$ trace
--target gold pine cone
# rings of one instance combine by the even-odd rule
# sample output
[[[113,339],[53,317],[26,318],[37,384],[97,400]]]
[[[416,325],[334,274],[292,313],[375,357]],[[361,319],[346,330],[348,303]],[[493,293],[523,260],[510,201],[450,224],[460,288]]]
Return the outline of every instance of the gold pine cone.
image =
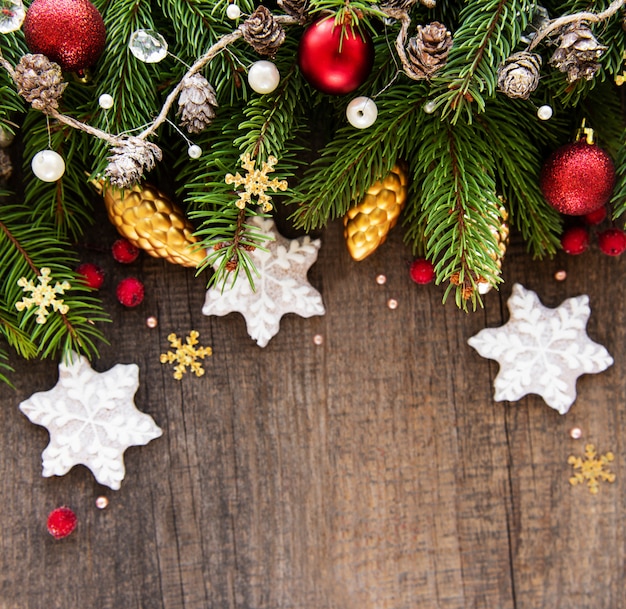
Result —
[[[205,250],[194,247],[198,240],[193,236],[194,228],[177,205],[155,187],[148,184],[138,184],[128,189],[120,189],[98,181],[95,186],[103,196],[109,219],[121,235],[137,247],[145,251],[153,257],[164,258],[172,263],[187,267],[198,267],[203,261],[206,255]]]
[[[353,259],[357,261],[363,260],[377,249],[386,240],[388,232],[394,227],[406,202],[407,195],[408,177],[404,162],[398,161],[392,168],[389,174],[369,187],[361,200],[354,206],[350,208],[344,218],[344,235],[349,252]]]

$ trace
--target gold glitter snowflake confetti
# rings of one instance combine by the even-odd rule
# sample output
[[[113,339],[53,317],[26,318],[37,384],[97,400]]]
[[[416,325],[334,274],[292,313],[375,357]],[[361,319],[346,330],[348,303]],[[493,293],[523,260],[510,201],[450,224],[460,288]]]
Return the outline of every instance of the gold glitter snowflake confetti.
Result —
[[[51,270],[43,266],[37,279],[39,283],[36,286],[33,280],[27,280],[26,277],[21,277],[17,282],[24,292],[31,293],[30,297],[24,296],[22,300],[16,303],[16,307],[18,311],[29,309],[34,305],[38,306],[36,322],[39,324],[45,324],[50,313],[49,307],[62,314],[66,314],[69,310],[69,306],[65,304],[63,300],[57,298],[57,295],[62,295],[66,291],[72,287],[67,281],[57,282],[53,286],[49,283],[53,280],[50,276]]]
[[[243,168],[247,172],[244,178],[239,173],[226,175],[225,180],[226,184],[232,184],[236,187],[243,185],[245,190],[239,193],[239,199],[236,203],[237,207],[241,209],[245,208],[246,204],[252,203],[252,197],[257,197],[257,203],[262,206],[263,212],[268,212],[272,210],[271,197],[265,192],[269,189],[275,192],[279,191],[285,191],[288,185],[286,180],[279,180],[276,178],[269,180],[267,174],[274,171],[274,167],[279,160],[275,157],[270,155],[267,161],[263,163],[261,169],[255,169],[256,161],[251,159],[250,154],[243,154],[240,159]]]
[[[585,447],[585,459],[572,455],[568,458],[568,462],[576,471],[569,481],[572,486],[579,484],[587,483],[590,493],[597,494],[599,490],[599,481],[614,482],[616,477],[614,473],[610,472],[608,469],[609,464],[614,460],[614,454],[611,452],[598,456],[595,446],[588,443]]]
[[[187,367],[199,377],[205,373],[201,363],[197,359],[212,355],[212,347],[197,347],[199,334],[196,330],[192,330],[187,337],[185,345],[175,333],[169,334],[167,338],[174,350],[160,355],[160,362],[164,364],[178,362],[174,369],[174,378],[180,380],[187,371]]]

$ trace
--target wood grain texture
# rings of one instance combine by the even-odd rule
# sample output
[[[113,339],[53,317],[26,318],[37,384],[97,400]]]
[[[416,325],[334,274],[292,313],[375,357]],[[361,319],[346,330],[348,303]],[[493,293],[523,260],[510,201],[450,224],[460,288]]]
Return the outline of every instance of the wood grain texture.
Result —
[[[105,306],[114,318],[94,368],[102,372],[117,363],[135,362],[141,367],[137,406],[154,417],[165,433],[161,438],[126,452],[127,475],[119,492],[99,486],[85,467],[76,467],[64,478],[41,478],[41,453],[49,439],[45,429],[32,425],[17,409],[20,401],[57,383],[57,362],[14,362],[16,390],[0,387],[0,504],[3,516],[0,544],[0,609],[40,609],[56,607],[118,609],[442,609],[623,609],[625,489],[621,432],[626,426],[624,301],[626,260],[609,258],[597,252],[534,262],[514,243],[507,254],[504,287],[487,295],[484,308],[468,315],[441,301],[444,288],[415,286],[407,275],[410,255],[397,228],[383,247],[360,264],[349,259],[338,222],[326,227],[319,259],[309,273],[310,282],[322,293],[327,312],[322,318],[284,317],[279,334],[262,350],[248,337],[242,316],[203,317],[204,282],[191,272],[145,256],[129,268],[112,262],[105,248],[115,235],[105,224],[83,256],[106,267]],[[592,310],[587,332],[611,352],[616,362],[607,372],[578,379],[578,400],[567,415],[560,416],[535,395],[510,404],[492,401],[496,363],[479,357],[465,342],[482,328],[500,326],[508,317],[506,302],[515,281],[537,292],[546,306],[557,306],[566,297],[589,293]],[[597,497],[569,484],[568,455],[582,453],[586,440],[615,453],[616,484],[603,484]],[[200,344],[213,346],[213,356],[205,360],[206,376],[173,380],[171,367],[158,363],[171,331],[183,337],[193,328],[200,332]],[[44,531],[47,512],[61,504],[71,505],[79,517],[79,528],[66,540],[56,541]],[[147,297],[139,309],[125,310],[114,301],[114,285],[130,273],[143,278]],[[106,510],[97,510],[93,501],[102,494],[111,500]],[[152,313],[160,319],[157,329],[148,329],[143,322]],[[566,282],[555,282],[553,273],[562,267],[569,273]],[[581,426],[585,438],[572,441],[569,428]],[[384,286],[375,282],[378,273],[388,276]],[[394,311],[386,305],[391,297],[400,303]],[[312,342],[317,333],[325,339],[320,347]]]

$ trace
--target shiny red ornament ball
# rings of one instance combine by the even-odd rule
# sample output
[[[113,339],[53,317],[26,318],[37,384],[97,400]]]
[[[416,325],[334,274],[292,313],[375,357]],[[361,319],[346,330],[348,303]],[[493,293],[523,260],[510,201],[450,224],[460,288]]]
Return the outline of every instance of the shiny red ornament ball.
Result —
[[[564,231],[561,237],[561,244],[563,249],[567,254],[574,255],[580,255],[588,249],[590,240],[588,230],[583,226],[572,226]]]
[[[83,263],[76,268],[77,273],[82,276],[87,286],[93,289],[100,289],[104,283],[105,275],[104,271],[98,266],[92,263]]]
[[[410,274],[411,278],[415,283],[424,285],[432,282],[435,277],[435,272],[433,263],[425,258],[417,258],[411,263],[410,270]]]
[[[77,523],[77,518],[74,512],[69,507],[63,506],[55,509],[48,515],[47,524],[47,531],[56,539],[61,539],[68,536],[75,530]]]
[[[361,32],[347,26],[335,25],[334,18],[320,18],[307,28],[301,38],[298,51],[298,63],[303,76],[313,87],[323,93],[334,95],[344,95],[357,89],[369,77],[374,61],[374,46],[370,35],[365,30]]]
[[[596,225],[600,224],[604,221],[607,216],[608,212],[606,206],[603,206],[592,212],[588,213],[584,215],[584,221],[589,225]]]
[[[598,234],[598,242],[599,248],[604,254],[612,256],[620,256],[626,249],[626,234],[623,230],[616,228],[608,229]]]
[[[120,281],[116,290],[116,295],[119,302],[123,305],[130,308],[136,307],[142,303],[144,298],[144,285],[140,280],[134,277],[129,277]]]
[[[561,213],[569,215],[584,215],[595,211],[606,204],[611,195],[615,181],[615,169],[612,161],[606,152],[595,144],[588,144],[584,139],[557,149],[548,159],[542,169],[540,181],[541,189],[548,203]]]
[[[138,257],[140,253],[140,250],[126,239],[118,239],[113,244],[111,249],[113,258],[118,262],[124,264],[129,264],[135,261]]]
[[[50,60],[59,64],[63,70],[81,72],[94,64],[103,52],[105,45],[106,31],[102,17],[96,7],[87,0],[34,0],[26,12],[23,28],[27,47],[31,52],[46,55]]]

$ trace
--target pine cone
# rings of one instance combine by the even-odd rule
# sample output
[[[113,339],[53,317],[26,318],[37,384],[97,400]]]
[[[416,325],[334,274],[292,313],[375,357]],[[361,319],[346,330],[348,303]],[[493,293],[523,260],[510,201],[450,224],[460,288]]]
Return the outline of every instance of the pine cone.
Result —
[[[571,83],[583,78],[590,81],[600,68],[599,59],[608,48],[598,43],[586,22],[582,21],[567,25],[560,31],[559,46],[548,62],[561,71],[567,74],[567,79]]]
[[[425,26],[417,26],[416,36],[409,39],[407,49],[407,57],[411,65],[412,74],[408,75],[415,79],[428,78],[445,65],[449,51],[452,45],[452,37],[446,26],[438,22],[433,22]]]
[[[218,106],[215,90],[211,85],[206,78],[199,74],[193,74],[185,79],[182,84],[181,92],[178,100],[180,121],[181,126],[185,127],[189,133],[198,133],[210,125],[216,115],[215,111]]]
[[[309,4],[309,0],[277,0],[278,6],[287,14],[297,19],[300,23],[304,23],[308,14],[310,6]]]
[[[59,100],[67,84],[63,80],[61,67],[48,59],[44,54],[25,54],[15,68],[15,81],[18,87],[18,93],[36,109],[45,112],[57,109]]]
[[[105,176],[111,184],[119,188],[129,188],[141,180],[145,172],[153,169],[156,163],[162,159],[162,151],[157,145],[136,137],[129,137],[111,149],[112,154],[108,158],[109,163],[105,171]]]
[[[7,181],[11,177],[13,168],[10,157],[4,150],[0,148],[0,184]]]
[[[244,38],[254,49],[258,53],[262,55],[273,56],[285,39],[285,33],[282,27],[275,19],[271,11],[261,4],[254,12],[241,26]]]
[[[542,61],[541,55],[522,51],[513,54],[505,60],[498,70],[498,86],[499,90],[511,98],[528,99],[538,86]]]

